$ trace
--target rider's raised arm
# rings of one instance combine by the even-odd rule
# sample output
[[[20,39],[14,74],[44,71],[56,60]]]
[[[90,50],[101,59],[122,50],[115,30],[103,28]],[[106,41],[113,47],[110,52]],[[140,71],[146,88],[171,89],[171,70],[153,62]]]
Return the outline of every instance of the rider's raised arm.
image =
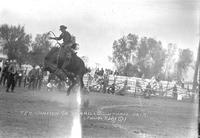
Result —
[[[58,37],[49,37],[49,39],[60,40],[63,38],[63,34],[62,34]]]
[[[61,40],[63,37],[63,33],[58,37],[53,38],[56,40]]]

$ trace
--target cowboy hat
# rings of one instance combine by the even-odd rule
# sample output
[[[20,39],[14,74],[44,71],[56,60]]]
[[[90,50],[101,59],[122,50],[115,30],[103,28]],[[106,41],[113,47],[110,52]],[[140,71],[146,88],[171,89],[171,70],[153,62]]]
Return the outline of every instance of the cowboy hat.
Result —
[[[65,25],[60,25],[60,30],[64,29],[68,29],[67,28]]]

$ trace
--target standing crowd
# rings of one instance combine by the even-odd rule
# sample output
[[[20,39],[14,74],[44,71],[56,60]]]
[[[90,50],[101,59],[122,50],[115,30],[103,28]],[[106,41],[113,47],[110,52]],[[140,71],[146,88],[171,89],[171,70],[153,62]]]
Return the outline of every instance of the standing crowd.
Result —
[[[14,60],[8,61],[10,60],[5,60],[7,61],[3,62],[3,65],[0,70],[0,86],[6,88],[6,92],[14,92],[15,87],[26,87],[29,89],[36,90],[34,89],[40,90],[42,85],[43,74],[42,71],[41,67],[33,65],[31,68],[32,69],[25,68],[23,67],[25,66],[21,65]]]

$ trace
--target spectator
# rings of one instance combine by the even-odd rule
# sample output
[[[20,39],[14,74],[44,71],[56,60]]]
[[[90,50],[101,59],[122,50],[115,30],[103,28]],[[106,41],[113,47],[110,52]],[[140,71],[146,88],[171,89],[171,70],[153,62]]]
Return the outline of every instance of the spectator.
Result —
[[[88,89],[89,87],[92,83],[92,79],[93,79],[91,74],[89,73],[87,73],[87,75],[88,79],[87,84]]]
[[[42,85],[43,74],[41,68],[38,68],[37,81],[37,89],[40,90]]]
[[[163,87],[162,83],[159,83],[159,91],[160,93],[159,94],[163,96],[164,92],[163,94]]]
[[[181,87],[184,88],[184,79],[182,79],[181,83]]]
[[[119,74],[119,73],[116,69],[114,72],[114,75],[118,76]]]
[[[98,67],[96,71],[95,70],[95,75],[102,76],[104,75],[104,71],[102,67],[100,71]]]
[[[98,67],[95,71],[95,75],[98,75],[99,71],[99,69]]]
[[[24,77],[24,87],[26,87],[28,82],[28,71],[26,67],[26,70],[23,71]]]
[[[33,91],[36,87],[36,83],[37,71],[35,67],[35,65],[33,65],[33,69],[29,72],[28,76],[29,80],[29,84],[28,88],[31,89],[33,89]]]
[[[141,82],[137,79],[136,81],[135,94],[136,96],[136,93],[141,92],[143,91]]]
[[[22,87],[21,86],[22,79],[24,75],[23,76],[23,71],[21,65],[19,65],[19,67],[17,71],[16,82],[17,85],[18,83],[18,87]]]
[[[17,72],[16,63],[16,61],[15,61],[9,65],[8,70],[8,74],[7,87],[6,92],[9,92],[10,86],[11,88],[11,92],[14,92],[15,82],[16,81],[15,76]]]
[[[146,90],[144,92],[144,97],[146,98],[150,98],[150,96],[152,92],[152,90],[150,82],[149,82],[147,86],[146,85]]]
[[[110,93],[114,94],[115,92],[115,83],[113,83],[108,89],[108,93]]]
[[[151,86],[150,81],[146,87],[146,90],[149,91],[151,91]]]
[[[174,84],[173,91],[173,97],[176,98],[177,98],[177,88],[176,84]]]
[[[4,87],[6,83],[6,82],[8,79],[9,73],[8,72],[9,62],[6,62],[4,65],[2,73],[0,80],[0,84],[4,83],[3,84]]]
[[[107,90],[106,90],[108,86],[109,80],[109,79],[108,75],[104,75],[103,80],[103,93],[106,93]]]
[[[113,83],[108,89],[108,93],[110,93],[114,94],[115,92],[116,81],[116,77],[114,77],[114,79]]]
[[[103,76],[104,75],[104,71],[102,67],[101,70],[99,72],[99,76]]]
[[[94,76],[94,80],[96,81],[98,79],[99,69],[98,67],[95,71]]]

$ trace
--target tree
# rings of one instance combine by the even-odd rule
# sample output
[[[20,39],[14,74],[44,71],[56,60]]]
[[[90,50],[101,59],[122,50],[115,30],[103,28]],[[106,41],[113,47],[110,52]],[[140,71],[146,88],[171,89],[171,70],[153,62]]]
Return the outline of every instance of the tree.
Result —
[[[133,75],[136,76],[141,76],[141,72],[148,78],[158,74],[162,71],[162,67],[164,63],[165,57],[165,52],[160,41],[156,41],[155,39],[151,38],[144,37],[139,40],[137,35],[130,34],[127,36],[125,36],[119,39],[120,40],[115,40],[113,44],[113,55],[112,60],[115,65],[117,68],[118,72],[123,72],[123,74],[127,74],[131,76]]]
[[[167,80],[171,78],[173,76],[169,76],[172,74],[172,70],[174,69],[176,58],[175,56],[178,51],[176,50],[178,50],[176,44],[169,43],[167,48],[166,51],[166,57],[165,62],[163,68],[163,75],[164,75],[163,79]]]
[[[156,41],[156,40],[152,38],[142,37],[139,43],[137,55],[137,63],[139,67],[139,68],[146,78],[149,78],[153,76],[157,76],[160,72],[161,73],[164,62],[166,55],[165,57],[165,52],[160,41]]]
[[[132,61],[131,56],[131,54],[135,52],[136,50],[137,45],[138,41],[138,36],[136,35],[130,34],[127,36],[125,36],[119,39],[114,41],[113,46],[113,54],[112,61],[115,65],[117,69],[119,72],[123,72],[126,67],[128,63]]]
[[[21,25],[15,26],[10,26],[6,24],[5,24],[1,26],[0,27],[0,38],[5,41],[5,43],[3,47],[3,49],[7,55],[9,60],[17,60],[18,63],[23,63],[27,60],[29,48],[31,40],[31,35],[26,34],[24,26],[19,26]]]
[[[178,80],[182,80],[183,74],[187,72],[190,65],[193,61],[193,52],[189,49],[180,49],[179,52],[179,58],[177,64],[177,78]]]
[[[32,48],[32,50],[30,52],[30,56],[29,61],[32,63],[30,64],[42,65],[45,57],[48,52],[49,52],[51,47],[52,47],[52,45],[48,38],[48,33],[43,33],[45,34],[37,34],[34,41],[31,46]]]
[[[151,74],[152,76],[155,75],[159,75],[157,74],[161,73],[163,65],[164,65],[165,57],[166,59],[165,51],[162,47],[162,45],[160,41],[157,41],[151,38],[149,38],[149,44],[150,50],[150,54],[153,60],[152,64],[153,63],[151,70]]]
[[[136,65],[134,65],[130,63],[129,63],[125,66],[124,70],[123,75],[133,77],[133,76],[137,77],[141,77],[140,71],[138,70],[138,66]]]

